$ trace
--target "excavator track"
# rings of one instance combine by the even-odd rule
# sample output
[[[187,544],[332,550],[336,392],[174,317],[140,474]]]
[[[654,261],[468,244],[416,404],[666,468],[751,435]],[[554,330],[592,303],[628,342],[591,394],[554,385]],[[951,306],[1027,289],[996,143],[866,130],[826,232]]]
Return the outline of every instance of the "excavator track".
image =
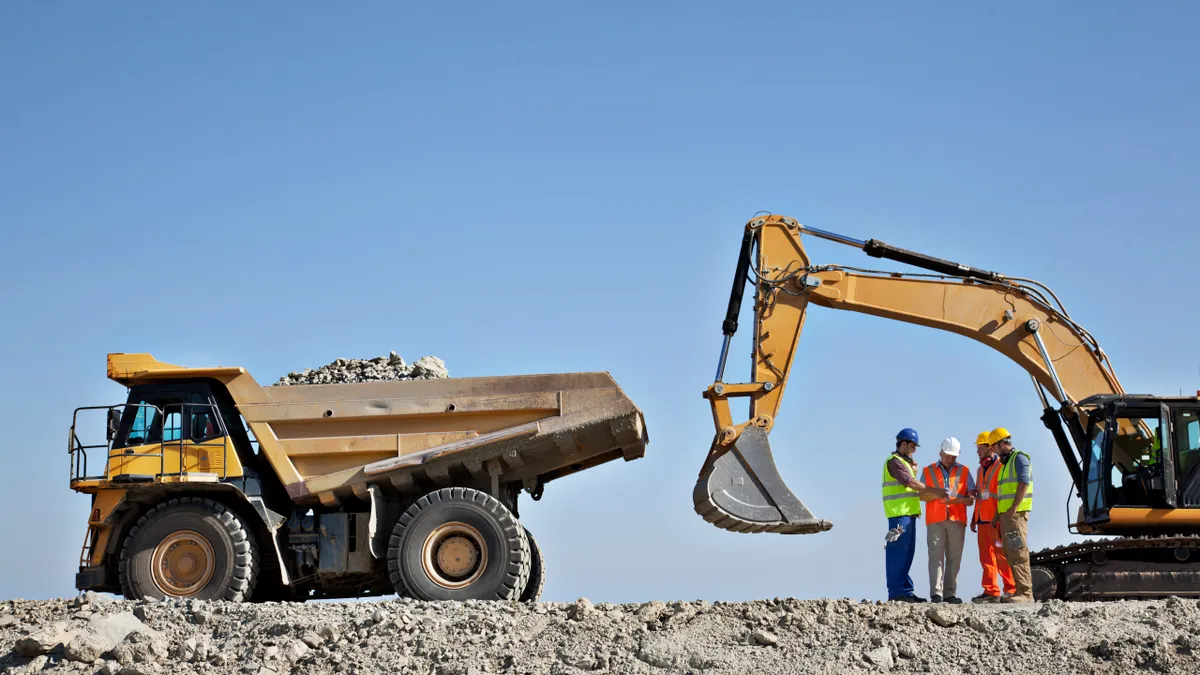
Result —
[[[1035,598],[1042,601],[1056,598],[1071,601],[1084,601],[1163,598],[1173,596],[1200,597],[1200,534],[1169,534],[1154,536],[1105,538],[1044,549],[1030,555]]]

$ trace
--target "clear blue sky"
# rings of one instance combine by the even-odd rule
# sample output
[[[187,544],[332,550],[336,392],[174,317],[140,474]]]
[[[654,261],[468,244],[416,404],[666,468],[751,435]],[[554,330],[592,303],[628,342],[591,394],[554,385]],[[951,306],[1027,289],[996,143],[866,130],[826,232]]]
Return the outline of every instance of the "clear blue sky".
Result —
[[[885,596],[878,468],[899,427],[916,426],[926,443],[918,459],[932,462],[937,440],[1004,424],[1034,459],[1038,491],[1030,537],[1037,548],[1065,542],[1068,483],[1026,374],[1000,356],[965,338],[863,316],[813,309],[772,442],[783,474],[808,505],[836,527],[815,536],[737,535],[712,528],[692,512],[690,491],[714,430],[702,391],[711,381],[741,227],[759,209],[788,214],[810,224],[1048,283],[1104,345],[1129,391],[1171,393],[1199,388],[1195,281],[1200,209],[1199,6],[1189,2],[765,3],[694,2],[461,4],[145,3],[0,3],[0,317],[2,455],[0,598],[70,595],[89,502],[67,488],[66,431],[75,406],[118,402],[125,391],[104,379],[107,351],[145,351],[181,365],[244,365],[262,382],[340,357],[438,354],[456,377],[607,369],[645,411],[652,440],[645,459],[598,468],[550,485],[542,502],[523,502],[523,517],[547,550],[550,600],[741,599],[779,596],[880,598]],[[808,248],[816,262],[877,263],[852,249],[815,241]],[[960,581],[965,596],[978,592],[978,565],[970,543]],[[746,373],[749,345],[742,334],[729,373]],[[923,545],[913,566],[919,592],[927,593]]]

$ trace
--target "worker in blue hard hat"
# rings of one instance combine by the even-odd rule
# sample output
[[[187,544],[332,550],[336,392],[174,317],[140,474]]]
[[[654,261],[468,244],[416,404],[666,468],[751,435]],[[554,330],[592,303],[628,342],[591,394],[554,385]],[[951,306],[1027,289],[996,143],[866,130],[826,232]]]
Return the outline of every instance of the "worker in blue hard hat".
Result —
[[[888,520],[888,534],[886,538],[885,552],[888,595],[889,601],[910,602],[926,602],[923,598],[916,596],[912,579],[909,573],[916,549],[916,521],[921,512],[921,497],[945,499],[949,496],[945,488],[930,487],[916,479],[916,461],[912,458],[919,446],[919,436],[914,429],[904,428],[896,436],[895,450],[885,461],[882,480],[882,495],[885,514]]]

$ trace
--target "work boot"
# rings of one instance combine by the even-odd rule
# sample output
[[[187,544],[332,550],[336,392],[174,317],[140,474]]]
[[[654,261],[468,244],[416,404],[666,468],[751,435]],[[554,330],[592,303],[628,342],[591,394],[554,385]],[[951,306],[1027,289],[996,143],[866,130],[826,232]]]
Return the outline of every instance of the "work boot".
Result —
[[[950,604],[962,604],[962,600],[954,596],[949,596],[944,599],[944,602]]]
[[[1033,601],[1032,597],[1011,595],[1002,598],[1000,602],[1013,604],[1032,603]]]
[[[924,599],[914,595],[910,595],[908,596],[900,596],[893,598],[889,598],[889,602],[919,603],[923,603],[927,601]]]
[[[943,600],[942,596],[934,594],[935,595],[931,595],[930,600],[931,603],[939,603],[943,602]]]
[[[1000,602],[1001,598],[999,596],[984,594],[973,597],[971,602],[978,604],[991,604]]]

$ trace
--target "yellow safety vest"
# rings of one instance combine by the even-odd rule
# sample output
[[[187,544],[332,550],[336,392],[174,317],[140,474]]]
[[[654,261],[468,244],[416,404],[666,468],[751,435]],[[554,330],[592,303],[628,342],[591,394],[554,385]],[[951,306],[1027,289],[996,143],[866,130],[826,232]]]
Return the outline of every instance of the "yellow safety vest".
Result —
[[[888,471],[887,465],[894,455],[890,455],[884,463],[882,479],[882,496],[885,513],[888,518],[919,515],[921,511],[921,503],[917,490],[904,486],[893,478]]]
[[[1018,480],[1015,469],[1015,457],[1019,454],[1029,458],[1027,454],[1014,449],[1008,461],[1003,464],[998,483],[998,508],[1001,513],[1005,512],[1012,506],[1018,487]],[[1016,507],[1017,512],[1031,511],[1033,493],[1032,468],[1030,468],[1030,481],[1023,499]]]

